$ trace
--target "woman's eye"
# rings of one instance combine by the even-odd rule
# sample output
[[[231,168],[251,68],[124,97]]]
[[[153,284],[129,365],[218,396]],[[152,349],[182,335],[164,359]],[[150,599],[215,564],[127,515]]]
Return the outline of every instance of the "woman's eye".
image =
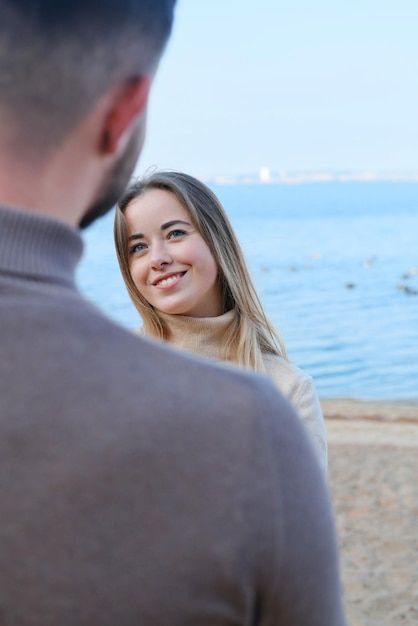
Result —
[[[143,251],[146,249],[146,244],[142,243],[137,243],[139,244],[136,244],[129,249],[129,254],[131,255],[142,252]]]
[[[185,235],[186,233],[185,231],[180,229],[176,229],[169,232],[168,237],[170,239],[181,237]]]

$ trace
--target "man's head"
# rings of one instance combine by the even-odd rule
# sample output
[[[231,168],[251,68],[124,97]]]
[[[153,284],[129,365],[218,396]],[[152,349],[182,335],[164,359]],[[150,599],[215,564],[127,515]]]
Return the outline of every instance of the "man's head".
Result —
[[[88,111],[105,91],[119,80],[150,74],[154,72],[170,32],[173,15],[174,0],[0,0],[0,111],[7,118],[19,118],[20,133],[14,139],[43,145],[47,149],[57,143]]]
[[[41,160],[57,153],[72,131],[77,128],[109,90],[120,87],[129,94],[141,80],[154,74],[171,30],[175,0],[0,0],[0,117],[2,121],[1,148],[16,155]],[[111,183],[112,197],[121,192],[134,165],[143,140],[145,113],[142,117],[142,126],[135,124],[135,115],[132,111],[132,124],[122,152],[119,147],[113,164],[109,171],[116,182],[124,178],[122,186]],[[143,85],[141,94],[133,96],[145,110],[147,97]],[[96,197],[97,206],[103,203],[104,198]]]

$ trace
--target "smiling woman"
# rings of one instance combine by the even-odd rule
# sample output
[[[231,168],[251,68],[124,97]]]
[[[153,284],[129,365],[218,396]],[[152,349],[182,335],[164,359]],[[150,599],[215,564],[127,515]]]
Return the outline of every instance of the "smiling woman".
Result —
[[[189,214],[173,193],[160,189],[150,189],[130,202],[125,211],[125,216],[129,232],[128,262],[131,277],[140,294],[156,309],[164,313],[187,315],[193,317],[213,317],[223,313],[222,295],[218,280],[217,264],[206,242],[192,223]]]
[[[143,321],[142,332],[146,335],[165,340],[176,347],[221,361],[226,361],[271,376],[279,388],[295,406],[306,425],[314,444],[321,467],[326,473],[327,461],[327,449],[325,427],[321,409],[312,379],[288,360],[280,336],[266,316],[254,286],[239,244],[224,210],[218,199],[210,189],[198,180],[183,173],[167,171],[154,173],[139,180],[130,187],[120,201],[115,214],[115,242],[121,272],[131,298]]]

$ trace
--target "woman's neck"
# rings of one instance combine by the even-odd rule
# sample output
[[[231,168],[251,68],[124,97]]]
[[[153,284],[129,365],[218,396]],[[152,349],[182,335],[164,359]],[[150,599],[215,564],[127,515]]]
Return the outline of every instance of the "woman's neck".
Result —
[[[235,318],[235,311],[231,310],[224,314],[216,317],[211,317],[201,318],[178,315],[159,314],[167,328],[168,332],[167,341],[175,347],[210,358],[218,360],[223,360],[222,354],[225,337],[231,326]]]

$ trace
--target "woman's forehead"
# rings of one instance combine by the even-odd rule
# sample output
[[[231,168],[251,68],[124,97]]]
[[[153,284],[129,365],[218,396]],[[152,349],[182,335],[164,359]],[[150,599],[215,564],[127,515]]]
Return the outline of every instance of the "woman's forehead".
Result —
[[[151,188],[147,190],[132,200],[126,207],[125,214],[128,228],[138,228],[149,229],[158,228],[166,222],[178,219],[193,224],[195,223],[188,209],[182,203],[173,192],[167,190]]]

